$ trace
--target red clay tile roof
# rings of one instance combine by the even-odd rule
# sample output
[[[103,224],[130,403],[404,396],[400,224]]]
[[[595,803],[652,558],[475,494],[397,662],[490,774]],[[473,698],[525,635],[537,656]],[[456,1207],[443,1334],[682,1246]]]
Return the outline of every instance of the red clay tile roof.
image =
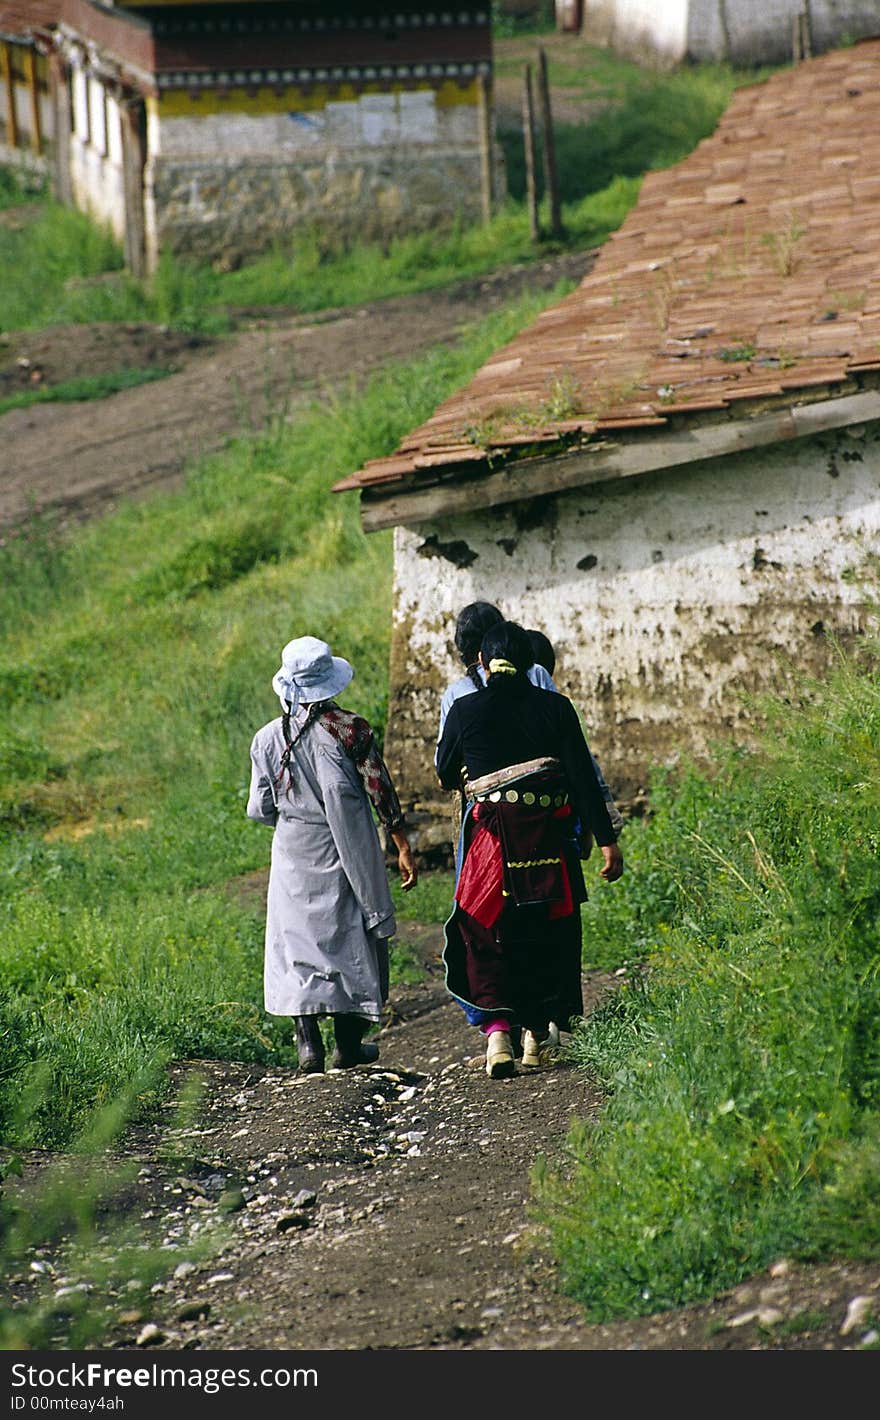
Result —
[[[59,18],[62,0],[0,0],[0,35],[12,39],[27,39],[34,31],[44,31],[51,27]]]
[[[814,59],[737,92],[715,132],[674,168],[646,175],[637,204],[577,289],[504,347],[387,458],[373,460],[335,486],[337,491],[356,488],[402,493],[461,471],[473,479],[477,462],[496,467],[519,446],[570,447],[605,431],[649,431],[676,418],[743,409],[739,401],[790,403],[821,386],[838,395],[841,382],[880,368],[880,37]]]

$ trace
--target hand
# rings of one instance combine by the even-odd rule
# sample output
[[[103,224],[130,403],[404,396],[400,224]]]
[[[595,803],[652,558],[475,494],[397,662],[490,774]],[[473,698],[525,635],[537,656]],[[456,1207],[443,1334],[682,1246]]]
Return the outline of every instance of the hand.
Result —
[[[410,843],[406,838],[401,835],[395,837],[395,842],[398,849],[398,864],[401,880],[401,887],[403,891],[409,891],[416,885],[418,878],[418,872]]]
[[[613,882],[621,878],[624,868],[624,862],[622,853],[618,844],[614,843],[602,847],[601,851],[605,862],[598,875],[609,882]]]

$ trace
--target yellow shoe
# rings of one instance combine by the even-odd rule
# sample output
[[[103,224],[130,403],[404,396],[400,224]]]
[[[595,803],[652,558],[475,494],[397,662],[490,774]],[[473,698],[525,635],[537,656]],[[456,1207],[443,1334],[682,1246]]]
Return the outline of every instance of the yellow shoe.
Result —
[[[541,1065],[541,1044],[535,1034],[526,1028],[523,1032],[522,1041],[523,1046],[522,1065],[526,1068],[535,1068]]]
[[[497,1079],[511,1077],[515,1072],[515,1062],[509,1033],[504,1031],[496,1030],[488,1038],[486,1060],[486,1072],[492,1078]]]

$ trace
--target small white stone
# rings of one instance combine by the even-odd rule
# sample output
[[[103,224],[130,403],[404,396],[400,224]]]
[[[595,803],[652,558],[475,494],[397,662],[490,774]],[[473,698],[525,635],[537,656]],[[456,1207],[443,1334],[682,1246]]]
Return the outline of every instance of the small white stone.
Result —
[[[871,1312],[874,1305],[874,1299],[865,1295],[859,1295],[850,1300],[844,1320],[840,1328],[840,1335],[847,1335],[864,1323],[867,1317]]]
[[[780,1259],[771,1266],[769,1270],[769,1275],[774,1278],[781,1278],[789,1275],[791,1271],[791,1263],[786,1259]]]
[[[164,1335],[156,1324],[151,1322],[146,1324],[139,1333],[136,1339],[136,1345],[142,1347],[161,1343],[164,1339]]]
[[[195,1264],[189,1261],[183,1261],[177,1265],[173,1273],[173,1277],[178,1280],[182,1280],[196,1271]]]
[[[207,1277],[207,1285],[213,1285],[228,1281],[233,1280],[234,1276],[233,1272],[220,1272]]]
[[[783,1313],[776,1308],[768,1307],[760,1307],[741,1313],[727,1321],[727,1327],[740,1327],[756,1320],[760,1325],[768,1327],[778,1325],[783,1319]]]
[[[859,1344],[864,1347],[874,1347],[880,1339],[880,1333],[875,1328],[867,1332],[861,1339]]]

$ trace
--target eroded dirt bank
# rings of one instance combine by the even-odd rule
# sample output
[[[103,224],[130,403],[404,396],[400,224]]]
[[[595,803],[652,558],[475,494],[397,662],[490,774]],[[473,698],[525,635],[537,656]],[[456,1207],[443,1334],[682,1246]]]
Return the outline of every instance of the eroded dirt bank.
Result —
[[[531,265],[516,265],[442,290],[302,316],[281,310],[239,311],[234,334],[214,341],[183,337],[164,328],[139,325],[68,326],[4,336],[0,348],[0,395],[35,386],[46,387],[82,376],[125,369],[176,368],[167,377],[90,402],[39,403],[0,415],[0,527],[15,524],[33,513],[51,510],[77,517],[105,508],[117,498],[176,483],[188,463],[222,446],[232,436],[264,427],[270,418],[283,417],[324,388],[355,385],[380,365],[457,338],[463,325],[478,320],[527,289],[547,291],[563,279],[579,280],[591,266],[595,252],[566,253]]]

